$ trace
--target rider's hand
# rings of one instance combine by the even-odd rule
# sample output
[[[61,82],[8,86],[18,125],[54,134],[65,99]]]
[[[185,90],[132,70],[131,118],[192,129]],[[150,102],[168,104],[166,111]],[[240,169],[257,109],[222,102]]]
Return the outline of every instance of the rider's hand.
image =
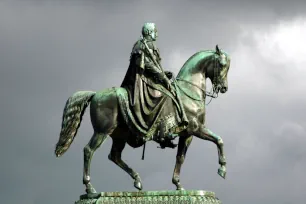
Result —
[[[165,73],[163,78],[164,78],[165,85],[167,89],[168,90],[174,95],[176,95],[176,93],[174,89],[173,88],[171,80],[169,80],[167,76],[166,77]]]
[[[166,75],[168,79],[172,79],[173,77],[173,73],[169,71],[165,71],[165,75]]]
[[[164,75],[164,82],[167,89],[170,90],[172,86],[171,83],[171,81],[166,77],[168,76]]]
[[[173,88],[173,87],[171,82],[168,78],[167,83],[166,85],[168,90],[174,95],[176,95],[176,93],[174,89]]]
[[[176,96],[176,93],[175,88],[174,90],[171,86],[170,92],[175,96]]]
[[[169,91],[171,91],[172,87],[171,82],[170,80],[166,80],[166,86]]]

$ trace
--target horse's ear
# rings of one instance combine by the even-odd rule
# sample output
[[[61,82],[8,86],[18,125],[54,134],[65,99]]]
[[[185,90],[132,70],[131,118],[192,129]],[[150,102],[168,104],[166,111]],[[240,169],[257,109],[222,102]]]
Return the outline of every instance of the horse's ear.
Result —
[[[216,52],[217,54],[221,54],[221,52],[217,44],[216,47]]]

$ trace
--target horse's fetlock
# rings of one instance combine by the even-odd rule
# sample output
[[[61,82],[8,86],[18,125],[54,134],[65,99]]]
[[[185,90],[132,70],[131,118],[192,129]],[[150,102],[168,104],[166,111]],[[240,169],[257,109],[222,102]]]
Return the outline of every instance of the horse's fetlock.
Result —
[[[224,144],[222,138],[219,138],[218,141],[218,145],[223,146]]]
[[[87,145],[86,145],[83,150],[85,156],[88,157],[89,157],[92,152],[91,148]]]
[[[172,181],[172,183],[176,184],[177,183],[180,181],[179,176],[175,175],[177,176],[173,176]]]
[[[90,176],[87,175],[83,177],[83,184],[85,185],[89,183],[90,181]]]
[[[178,162],[181,163],[183,163],[185,158],[183,155],[178,156],[176,157]]]
[[[136,180],[140,180],[140,177],[138,173],[134,173],[133,175],[132,173],[132,178]]]
[[[225,156],[220,156],[219,159],[219,164],[222,165],[226,165],[226,160]]]

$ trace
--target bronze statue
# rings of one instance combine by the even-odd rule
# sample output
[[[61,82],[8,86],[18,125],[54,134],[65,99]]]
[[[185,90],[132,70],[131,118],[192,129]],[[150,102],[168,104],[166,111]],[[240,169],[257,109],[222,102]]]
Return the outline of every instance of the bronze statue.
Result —
[[[183,190],[180,180],[180,171],[188,148],[192,140],[193,136],[214,142],[217,146],[220,167],[217,173],[225,179],[226,171],[226,163],[222,138],[211,131],[205,125],[205,102],[206,96],[217,97],[219,92],[224,93],[228,90],[227,76],[230,65],[230,56],[216,46],[216,50],[209,50],[197,52],[186,61],[175,79],[170,77],[171,73],[164,72],[160,65],[160,56],[153,39],[158,35],[154,24],[146,24],[143,29],[143,38],[135,43],[131,56],[130,67],[120,88],[109,88],[98,92],[88,91],[79,91],[72,95],[67,101],[64,109],[61,133],[55,151],[57,157],[62,156],[68,149],[75,137],[86,108],[90,103],[90,114],[94,132],[91,139],[84,149],[84,165],[83,180],[88,194],[96,192],[90,181],[90,165],[93,154],[100,145],[109,137],[114,141],[108,158],[129,174],[134,180],[134,186],[141,191],[142,185],[139,174],[126,164],[121,158],[122,151],[127,143],[134,148],[141,147],[148,141],[154,141],[160,144],[162,148],[169,147],[174,147],[171,142],[175,137],[179,137],[177,156],[172,181],[177,190]],[[213,86],[213,94],[206,92],[206,78],[211,79]]]
[[[126,88],[129,94],[130,105],[133,110],[132,113],[137,122],[138,126],[147,131],[152,128],[155,121],[154,120],[161,110],[168,95],[161,95],[161,92],[164,88],[172,98],[177,101],[178,107],[178,111],[180,111],[180,125],[184,129],[188,124],[188,120],[179,97],[177,97],[176,90],[173,86],[171,80],[173,75],[170,71],[165,72],[161,66],[161,58],[159,50],[157,47],[156,42],[158,35],[156,27],[154,23],[145,23],[142,29],[142,38],[136,42],[133,47],[130,59],[130,64],[128,70],[121,86],[122,87]],[[173,148],[176,147],[164,134],[160,134],[158,139],[159,139],[162,147],[169,147]],[[164,123],[160,123],[159,128],[159,133],[164,133],[163,128]],[[143,140],[147,140],[151,138],[146,136],[145,134]]]

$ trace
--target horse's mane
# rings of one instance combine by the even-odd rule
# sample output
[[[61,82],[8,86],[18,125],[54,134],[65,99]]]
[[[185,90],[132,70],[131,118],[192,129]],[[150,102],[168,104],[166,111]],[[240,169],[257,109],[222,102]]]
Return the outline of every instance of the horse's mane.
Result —
[[[194,54],[190,57],[189,58],[183,65],[180,70],[178,74],[176,75],[178,76],[180,75],[183,70],[184,72],[184,68],[185,69],[187,64],[190,64],[188,63],[200,54],[204,54],[203,53],[207,55],[202,57],[205,58],[209,56],[212,56],[208,54],[215,53],[217,52],[214,50],[201,50],[203,51],[199,51]]]

